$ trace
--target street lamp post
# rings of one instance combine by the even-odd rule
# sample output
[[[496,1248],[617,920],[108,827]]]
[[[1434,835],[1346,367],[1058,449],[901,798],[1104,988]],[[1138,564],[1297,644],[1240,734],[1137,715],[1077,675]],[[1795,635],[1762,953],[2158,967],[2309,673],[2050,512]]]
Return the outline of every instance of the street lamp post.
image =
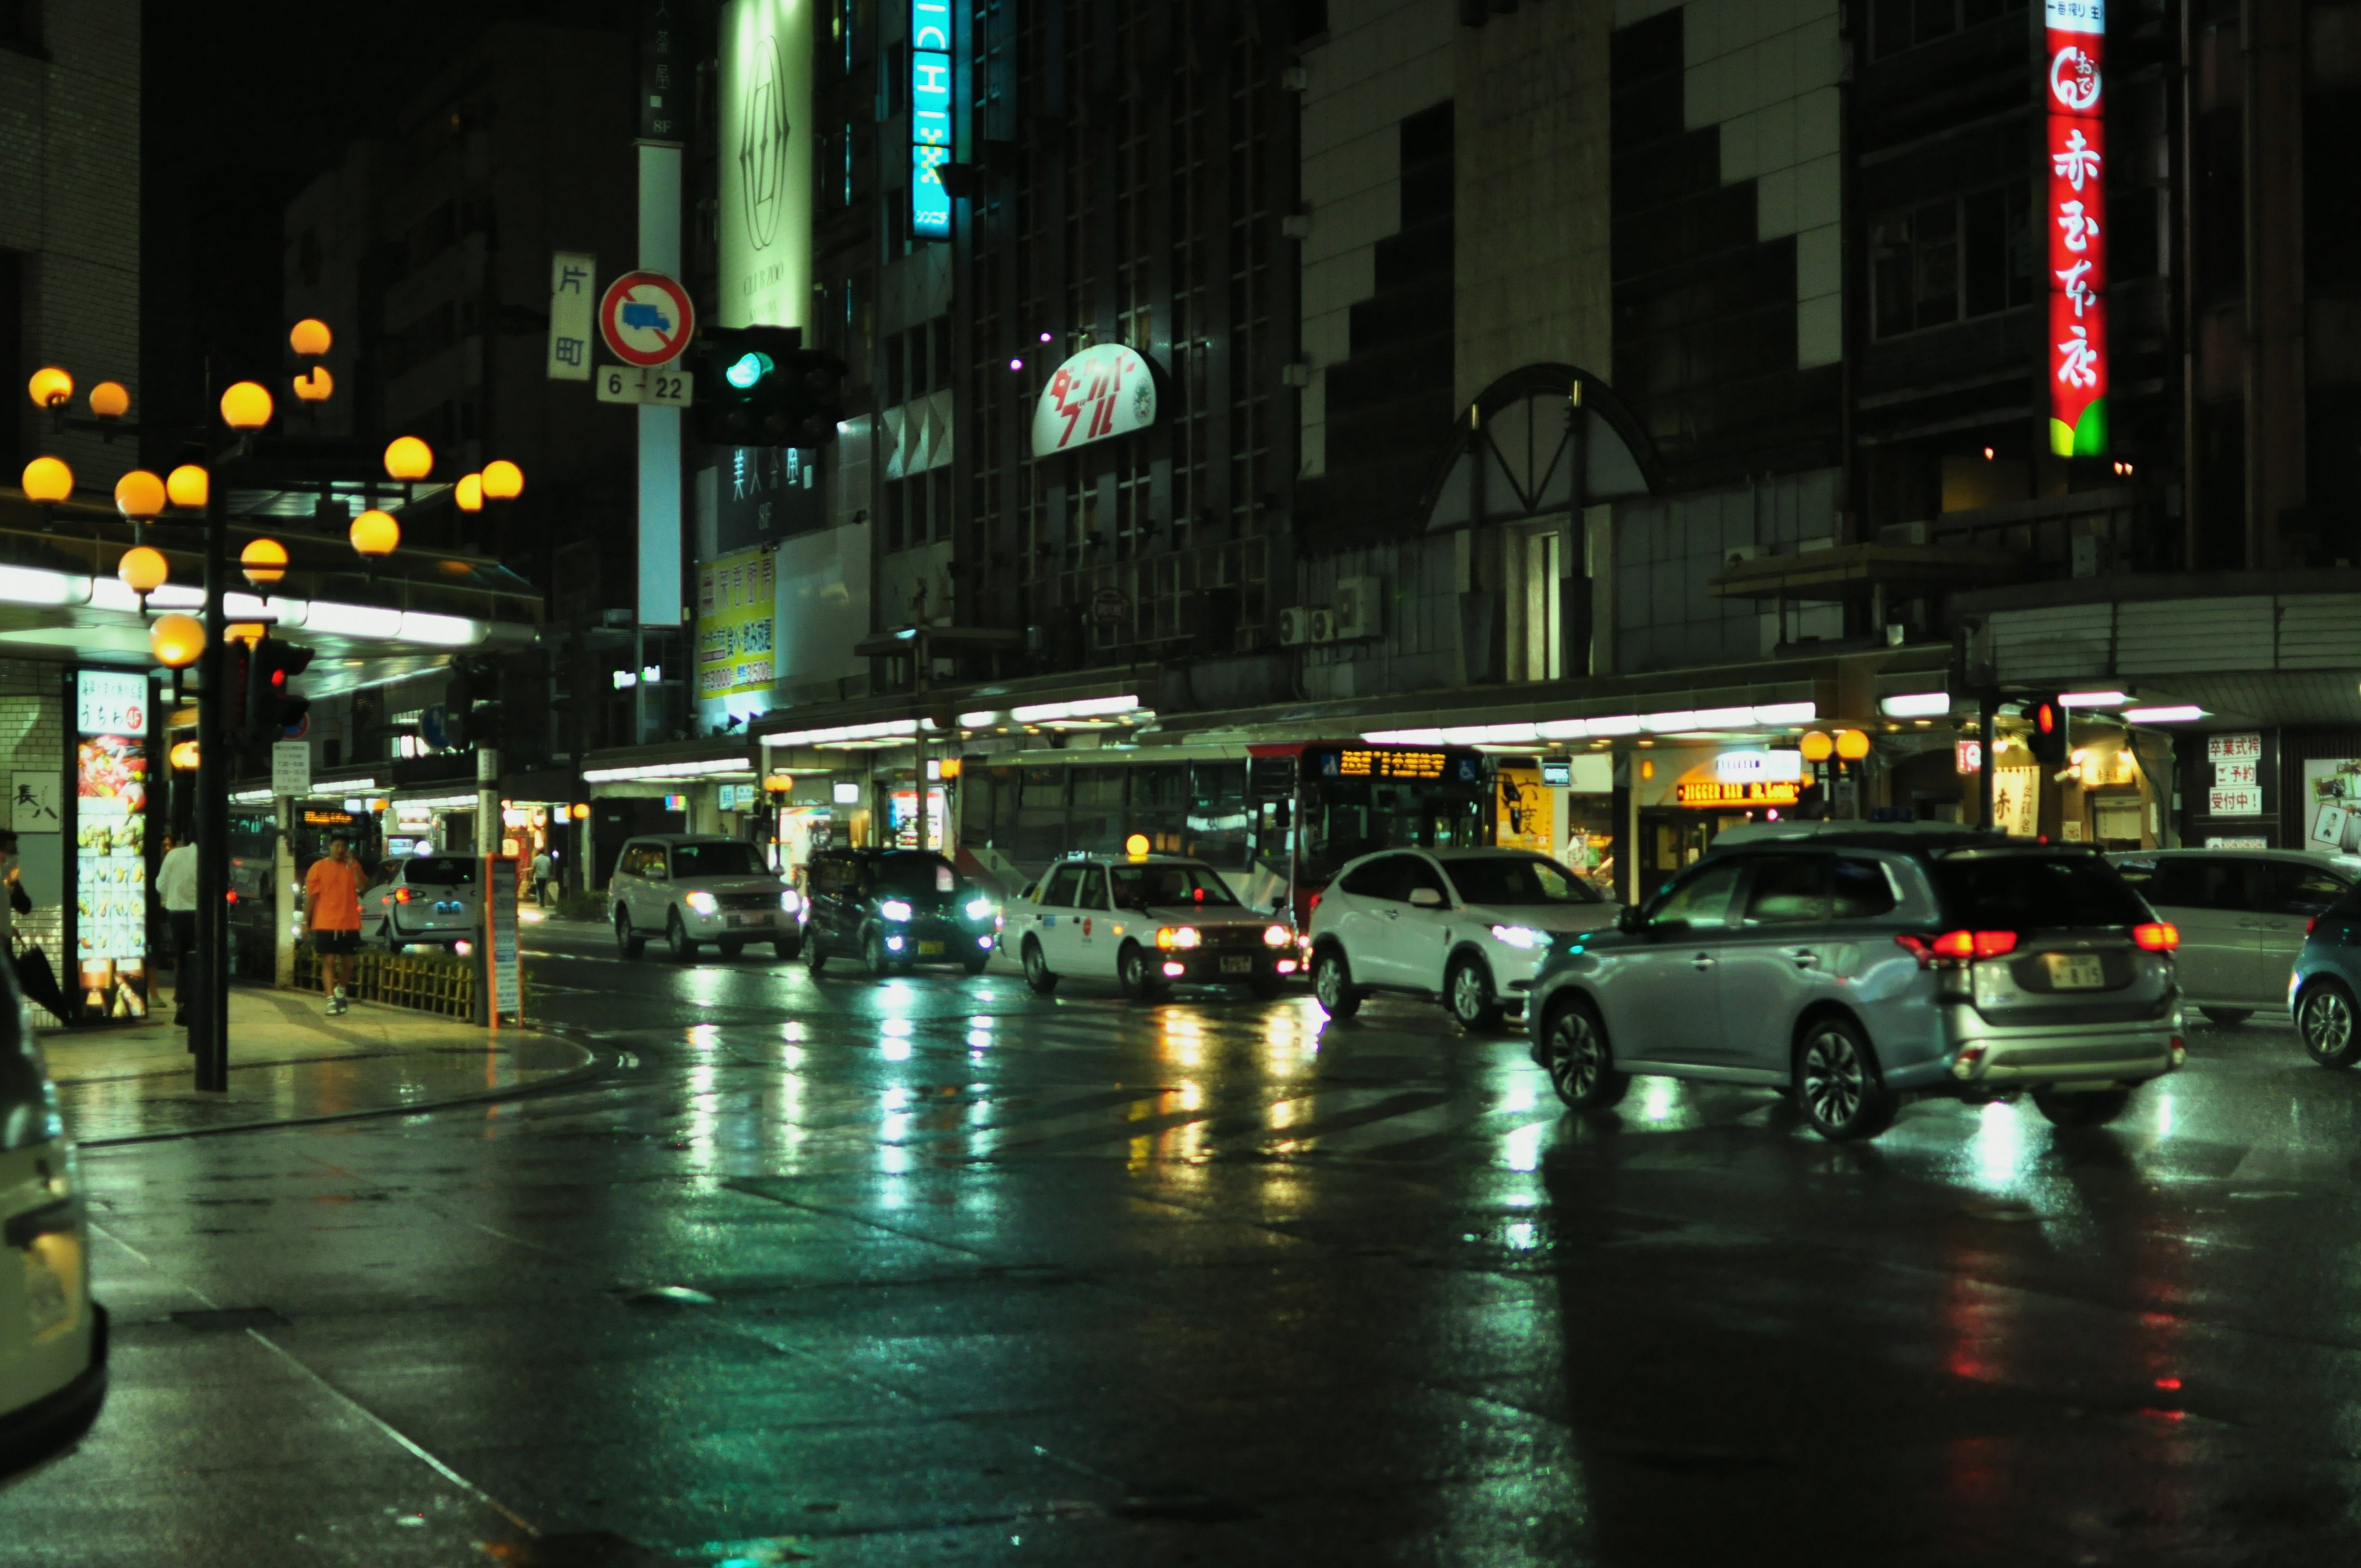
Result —
[[[197,776],[198,911],[194,963],[199,977],[198,1007],[191,1022],[191,1048],[195,1056],[194,1084],[201,1092],[227,1091],[227,931],[228,856],[226,825],[229,761],[221,696],[226,691],[226,640],[225,636],[225,486],[210,484],[204,513],[202,577],[206,639],[200,657],[199,759]]]

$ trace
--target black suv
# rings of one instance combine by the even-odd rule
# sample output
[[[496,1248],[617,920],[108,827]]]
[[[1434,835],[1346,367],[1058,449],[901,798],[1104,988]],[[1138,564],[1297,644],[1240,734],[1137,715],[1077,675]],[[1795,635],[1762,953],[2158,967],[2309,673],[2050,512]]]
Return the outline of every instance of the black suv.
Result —
[[[802,951],[812,974],[819,974],[831,956],[858,957],[874,976],[902,972],[917,964],[956,964],[971,974],[981,972],[988,961],[994,938],[996,910],[943,856],[927,851],[840,849],[815,852],[808,864],[807,918]]]

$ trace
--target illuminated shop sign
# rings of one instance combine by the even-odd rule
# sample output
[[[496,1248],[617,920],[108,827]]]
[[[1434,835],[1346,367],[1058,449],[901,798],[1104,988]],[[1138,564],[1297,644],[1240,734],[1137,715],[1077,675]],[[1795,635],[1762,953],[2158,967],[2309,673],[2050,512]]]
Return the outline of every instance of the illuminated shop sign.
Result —
[[[720,22],[716,236],[719,295],[713,313],[718,325],[809,326],[812,299],[811,219],[815,162],[810,137],[814,121],[812,90],[813,5],[807,0],[728,0]]]
[[[2046,148],[2048,159],[2047,224],[2049,279],[2048,378],[2051,451],[2058,455],[2104,456],[2107,447],[2108,351],[2105,327],[2104,139],[2102,61],[2104,30],[2104,0],[2046,0]]]
[[[1085,348],[1058,367],[1038,400],[1032,428],[1032,448],[1035,457],[1044,457],[1148,427],[1157,418],[1158,396],[1153,368],[1142,354],[1122,345],[1104,344]]]
[[[1800,783],[1791,780],[1752,780],[1737,782],[1709,781],[1685,782],[1676,785],[1675,801],[1681,806],[1715,807],[1792,806],[1799,801]]]
[[[1716,756],[1714,767],[1717,779],[1722,782],[1772,782],[1796,783],[1802,779],[1803,758],[1797,751],[1728,751]]]
[[[939,171],[952,158],[951,0],[913,0],[911,13],[911,214],[913,234],[925,238],[948,238],[950,234],[950,198]]]
[[[1346,778],[1387,778],[1431,780],[1444,778],[1448,758],[1444,752],[1430,751],[1398,751],[1350,749],[1336,753],[1334,776]]]

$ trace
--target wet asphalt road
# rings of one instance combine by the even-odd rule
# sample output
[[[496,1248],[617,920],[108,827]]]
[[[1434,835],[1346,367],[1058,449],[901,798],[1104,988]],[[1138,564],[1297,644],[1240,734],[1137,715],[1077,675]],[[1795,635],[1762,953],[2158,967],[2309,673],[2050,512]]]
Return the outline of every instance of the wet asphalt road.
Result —
[[[1208,992],[1146,1006],[1075,981],[1044,1002],[1011,975],[821,980],[774,959],[624,965],[595,937],[539,930],[532,988],[545,1019],[620,1057],[609,1077],[580,1091],[423,1116],[89,1152],[101,1293],[116,1314],[115,1391],[82,1450],[0,1491],[0,1564],[1148,1563],[2310,1563],[2348,1561],[2361,1534],[2361,1077],[2320,1071],[2278,1026],[2197,1033],[2191,1066],[2106,1131],[2061,1135],[2026,1108],[1916,1104],[1874,1146],[1828,1146],[1769,1095],[1642,1081],[1612,1118],[1562,1117],[1518,1039],[1465,1037],[1433,1008],[1381,1001],[1335,1026],[1304,996],[1268,1003]]]

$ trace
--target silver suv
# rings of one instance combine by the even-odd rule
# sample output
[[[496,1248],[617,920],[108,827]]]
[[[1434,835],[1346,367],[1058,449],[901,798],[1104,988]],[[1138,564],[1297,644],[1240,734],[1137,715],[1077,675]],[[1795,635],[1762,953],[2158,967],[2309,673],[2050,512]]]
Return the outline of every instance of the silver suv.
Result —
[[[691,962],[706,942],[716,945],[724,958],[735,958],[749,942],[768,942],[780,959],[795,959],[802,948],[802,898],[779,875],[764,867],[753,845],[718,835],[674,834],[637,838],[627,842],[619,856],[609,890],[614,927],[620,950],[626,958],[640,959],[649,936],[661,932],[675,959]]]
[[[2138,1084],[2176,1069],[2186,1057],[2173,951],[2179,938],[2097,853],[1936,824],[1815,823],[1735,828],[1708,853],[1609,932],[1556,943],[1533,985],[1529,1015],[1533,1056],[1567,1105],[1588,1111],[1615,1104],[1640,1073],[1791,1091],[1817,1131],[1833,1140],[1873,1136],[1891,1122],[1902,1095],[1930,1092],[1984,1101],[2029,1091],[2042,1113],[2063,1126],[2111,1122]]]

